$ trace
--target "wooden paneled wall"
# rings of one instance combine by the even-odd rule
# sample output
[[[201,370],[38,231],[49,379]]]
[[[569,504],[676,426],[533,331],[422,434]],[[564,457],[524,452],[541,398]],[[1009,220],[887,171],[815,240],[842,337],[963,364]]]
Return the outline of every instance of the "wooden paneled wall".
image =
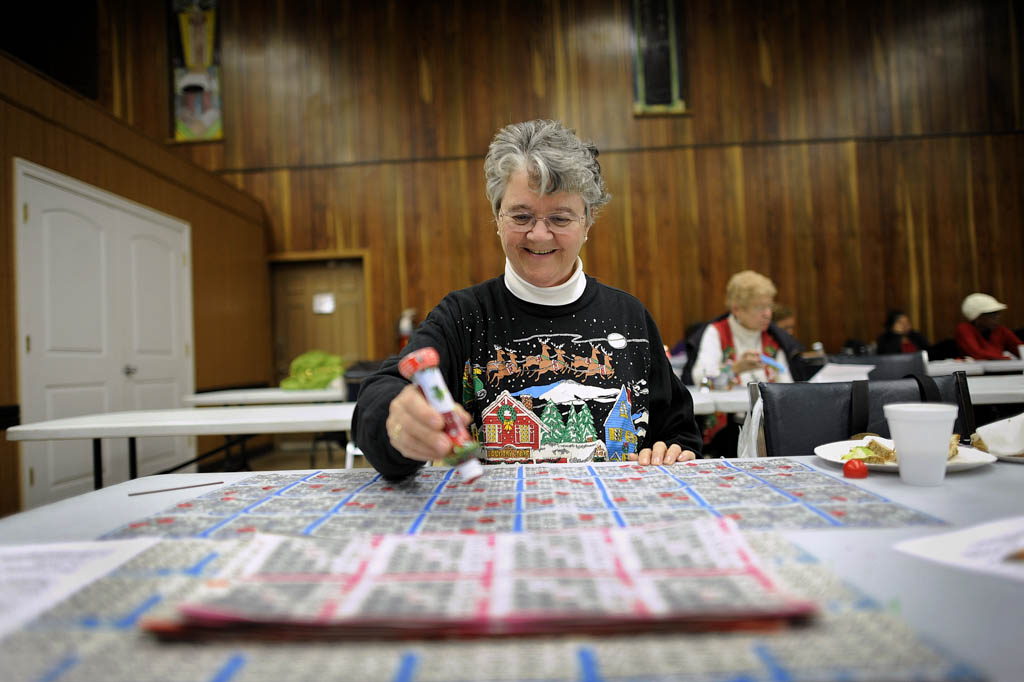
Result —
[[[638,295],[651,309],[669,344],[681,337],[686,326],[722,311],[725,282],[737,270],[752,267],[774,278],[782,300],[798,310],[798,336],[837,351],[846,338],[874,339],[888,307],[903,307],[932,340],[951,335],[964,294],[987,290],[1009,304],[1007,323],[1024,325],[1024,199],[1024,118],[1021,38],[1024,8],[1018,0],[889,0],[822,2],[818,0],[686,0],[691,116],[636,119],[632,114],[630,0],[543,0],[497,3],[386,0],[380,3],[270,0],[221,0],[221,20],[225,141],[176,149],[266,203],[274,254],[367,249],[373,262],[374,355],[392,352],[395,320],[403,307],[431,308],[446,291],[501,273],[503,261],[483,193],[482,158],[494,131],[510,122],[538,117],[559,118],[597,142],[613,200],[600,219],[583,255],[589,273]],[[122,108],[135,125],[162,139],[170,122],[153,119],[151,87],[167,87],[166,57],[134,44],[151,40],[162,15],[123,9],[123,30],[142,20],[148,28],[122,34],[121,78],[131,79]]]
[[[265,214],[259,202],[112,117],[102,109],[0,54],[0,330],[0,405],[19,403],[16,334],[15,247],[13,191],[13,158],[20,157],[63,173],[185,221],[191,224],[192,274],[196,385],[197,389],[271,381],[270,291],[266,261],[267,247]],[[18,446],[0,435],[0,516],[20,509]]]

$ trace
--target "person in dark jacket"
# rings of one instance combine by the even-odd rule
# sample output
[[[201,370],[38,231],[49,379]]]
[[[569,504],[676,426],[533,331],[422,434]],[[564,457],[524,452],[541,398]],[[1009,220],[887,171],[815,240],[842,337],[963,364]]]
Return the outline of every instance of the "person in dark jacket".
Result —
[[[589,235],[600,207],[609,201],[594,147],[557,122],[538,120],[505,126],[492,140],[484,165],[486,188],[506,262],[504,275],[446,295],[413,333],[401,355],[426,346],[435,347],[440,357],[440,370],[452,395],[461,400],[454,410],[482,444],[486,463],[518,464],[569,461],[635,461],[642,465],[665,465],[692,459],[702,448],[690,394],[673,373],[654,319],[638,299],[585,275],[579,253]],[[397,356],[387,359],[380,371],[362,381],[353,421],[354,439],[372,465],[388,479],[414,474],[425,462],[443,459],[452,449],[444,433],[445,420],[398,370]]]
[[[913,329],[909,317],[904,311],[898,309],[888,310],[885,322],[885,330],[877,338],[877,345],[876,354],[889,354],[912,353],[928,350],[929,344],[925,337],[917,331]]]

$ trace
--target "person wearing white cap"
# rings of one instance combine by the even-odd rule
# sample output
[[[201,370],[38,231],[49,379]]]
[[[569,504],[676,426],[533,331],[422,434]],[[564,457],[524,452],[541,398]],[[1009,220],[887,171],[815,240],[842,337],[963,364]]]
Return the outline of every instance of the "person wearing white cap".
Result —
[[[977,359],[994,360],[1017,356],[1018,348],[1022,342],[1011,330],[999,323],[1000,312],[1008,307],[988,294],[974,293],[967,296],[962,303],[961,310],[967,321],[959,323],[955,332],[955,340],[961,352],[966,356]]]

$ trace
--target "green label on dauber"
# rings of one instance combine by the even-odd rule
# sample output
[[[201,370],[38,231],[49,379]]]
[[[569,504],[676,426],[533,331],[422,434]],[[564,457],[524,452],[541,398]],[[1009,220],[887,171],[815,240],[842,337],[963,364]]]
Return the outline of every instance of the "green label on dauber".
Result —
[[[444,458],[444,463],[454,467],[472,457],[480,457],[481,449],[479,443],[469,443],[459,446],[455,446],[451,454]]]

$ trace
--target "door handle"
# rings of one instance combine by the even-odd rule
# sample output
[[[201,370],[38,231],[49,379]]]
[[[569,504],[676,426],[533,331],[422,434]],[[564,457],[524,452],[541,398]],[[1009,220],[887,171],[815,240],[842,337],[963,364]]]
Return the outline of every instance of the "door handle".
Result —
[[[138,368],[129,364],[126,364],[123,369],[123,375],[130,377],[134,375],[138,372]]]

